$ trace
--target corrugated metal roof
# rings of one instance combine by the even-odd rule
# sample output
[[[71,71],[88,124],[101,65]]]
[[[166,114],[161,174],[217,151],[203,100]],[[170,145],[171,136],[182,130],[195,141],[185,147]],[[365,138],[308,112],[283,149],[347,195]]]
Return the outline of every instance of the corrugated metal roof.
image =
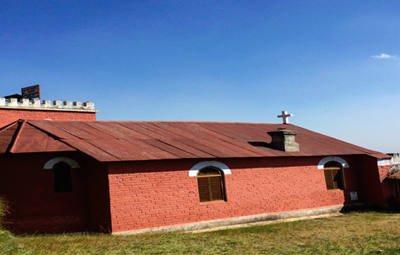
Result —
[[[68,151],[75,151],[76,149],[72,147],[65,144],[54,137],[34,127],[25,121],[24,121],[4,127],[0,132],[0,153],[10,152],[13,153],[47,152]]]
[[[28,120],[23,126],[20,120],[20,128],[10,126],[6,129],[0,130],[0,146],[3,152],[10,147],[7,143],[14,132],[19,132],[17,138],[11,148],[17,148],[10,152],[23,152],[46,151],[50,144],[49,151],[78,150],[100,161],[107,162],[118,161],[202,158],[233,158],[256,157],[303,156],[311,156],[368,154],[375,157],[383,157],[381,153],[350,144],[291,124],[228,123],[220,122],[190,122],[146,121],[63,121],[41,120]],[[267,147],[272,138],[266,132],[277,130],[279,128],[285,128],[298,132],[296,139],[300,146],[300,152],[286,152]]]

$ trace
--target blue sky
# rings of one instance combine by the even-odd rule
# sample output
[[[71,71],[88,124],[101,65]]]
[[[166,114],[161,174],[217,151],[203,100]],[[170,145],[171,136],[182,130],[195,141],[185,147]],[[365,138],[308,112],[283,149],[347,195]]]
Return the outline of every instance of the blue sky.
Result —
[[[164,0],[130,1],[58,0],[47,1],[0,0],[0,68],[1,96],[19,93],[22,87],[40,83],[42,100],[93,101],[98,112],[98,120],[180,120],[279,123],[277,116],[283,109],[293,114],[290,123],[368,148],[388,153],[400,151],[400,24],[400,1],[330,1],[292,1],[278,0],[249,1],[221,0],[206,1]]]

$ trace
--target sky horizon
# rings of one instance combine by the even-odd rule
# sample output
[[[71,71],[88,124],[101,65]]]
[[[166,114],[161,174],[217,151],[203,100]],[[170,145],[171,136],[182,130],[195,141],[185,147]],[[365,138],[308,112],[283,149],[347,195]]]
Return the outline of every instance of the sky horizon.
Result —
[[[0,2],[0,78],[2,85],[0,97],[20,93],[21,88],[40,83],[42,100],[81,101],[94,102],[98,120],[155,120],[281,123],[278,117],[284,109],[292,114],[290,123],[364,147],[386,153],[400,153],[400,136],[393,132],[399,131],[400,73],[400,1],[372,1],[292,1],[240,1],[236,0],[206,1],[161,0],[133,1],[81,1],[5,0]]]

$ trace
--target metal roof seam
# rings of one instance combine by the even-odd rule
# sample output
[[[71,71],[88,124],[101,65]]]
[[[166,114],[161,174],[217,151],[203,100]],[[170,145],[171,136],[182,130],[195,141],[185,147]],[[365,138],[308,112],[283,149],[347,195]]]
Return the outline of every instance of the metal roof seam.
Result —
[[[36,128],[49,135],[58,140],[61,140],[62,138],[55,134],[50,131],[46,130],[45,129],[38,126],[37,123],[35,126],[35,122],[40,122],[38,121],[28,121],[28,123]],[[76,137],[75,135],[70,132],[69,132],[65,130],[62,130],[65,132],[71,135],[72,136]],[[59,129],[58,127],[55,128]]]
[[[194,156],[196,156],[196,155],[189,152],[185,151],[178,147],[163,141],[163,140],[158,139],[154,139],[162,143],[172,147],[186,153],[190,154]],[[175,155],[178,156],[180,155]]]
[[[147,141],[142,141],[149,145],[153,146],[161,150],[163,150],[165,149],[161,147],[163,146],[158,146],[155,144],[148,141],[156,141],[167,146],[180,151],[184,154],[189,154],[193,156],[191,157],[196,157],[198,156],[194,154],[186,151],[176,146],[174,146],[159,139],[154,139]],[[186,158],[181,156],[180,157],[179,153],[173,152],[169,150],[168,149],[168,153],[170,153],[180,158]],[[190,158],[189,156],[188,158]]]
[[[26,121],[21,121],[23,122],[18,121],[19,124],[18,124],[16,132],[15,132],[11,141],[9,145],[9,146],[6,151],[12,153],[14,152],[14,149],[22,130],[24,125],[25,125]]]
[[[247,150],[257,154],[261,156],[263,155],[257,150],[260,148],[254,148],[254,150],[249,148],[244,148],[236,144],[236,142],[238,143],[242,142],[234,138],[232,138],[223,134],[212,131],[214,130],[207,129],[205,126],[204,128],[206,129],[210,131],[210,132],[214,132],[216,134],[221,136],[221,138],[216,138],[227,143],[233,146]],[[252,141],[247,141],[247,143],[251,142]],[[249,144],[251,147],[255,147],[253,146]],[[235,143],[231,142],[234,141],[235,141]]]
[[[170,159],[185,158],[230,158],[263,157],[316,156],[331,155],[354,155],[379,153],[327,136],[290,124],[275,124],[224,122],[208,122],[144,121],[136,122],[128,121],[122,122],[118,121],[65,121],[33,120],[26,123],[48,135],[51,139],[47,140],[48,145],[54,148],[53,138],[65,144],[102,162]],[[270,143],[270,137],[266,132],[276,130],[280,127],[284,127],[298,132],[296,139],[300,146],[300,152],[293,153],[277,150],[267,147],[257,147],[248,142],[262,142],[266,144]],[[6,135],[3,144],[4,149],[9,145],[11,137],[16,131],[16,126]],[[23,129],[24,135],[28,137],[32,129]],[[37,138],[44,142],[44,138],[40,134]]]
[[[152,137],[147,136],[149,135],[145,133],[138,130],[133,129],[129,126],[124,124],[125,123],[120,123],[121,126],[125,126],[124,127],[129,129],[135,132],[137,132],[141,134],[150,138]],[[142,128],[143,128],[152,132],[152,131],[142,126]],[[154,131],[153,133],[155,133]]]
[[[177,129],[169,125],[167,129],[166,127],[162,128],[152,122],[148,122],[150,123],[145,123],[151,127],[147,127],[144,125],[139,125],[143,128],[156,135],[157,136],[164,136],[164,134],[160,133],[160,129],[164,132],[168,134],[173,137],[175,136],[179,136],[186,137],[190,140],[193,140],[194,136],[188,136],[188,134],[187,133],[183,133],[182,130],[176,130],[179,131],[180,135],[177,135],[177,133],[172,132],[171,128],[172,129]],[[196,144],[200,145],[199,142],[185,143],[183,139],[179,141],[179,142],[196,150],[200,151],[209,155],[213,157],[217,157],[217,155],[212,153],[208,150],[204,150],[200,148],[198,147],[200,146],[195,146],[192,144]],[[173,124],[177,122],[167,122],[169,123],[163,122],[158,122],[156,123],[164,124],[168,125],[168,124]],[[145,133],[138,130],[134,130],[143,134],[143,133]],[[187,124],[184,122],[180,123],[183,124]],[[202,144],[203,147],[207,145]],[[155,139],[157,138],[152,138]]]
[[[200,125],[196,122],[197,132],[201,134],[208,132],[212,135],[204,135],[198,143],[202,143],[202,141],[207,141],[207,143],[211,143],[217,145],[216,141],[221,141],[220,145],[222,145],[227,144],[231,146],[218,146],[223,148],[227,151],[236,154],[238,153],[238,149],[242,151],[242,153],[246,152],[248,154],[244,156],[253,156],[255,155],[250,155],[254,152],[256,154],[260,156],[264,155],[255,149],[255,148],[251,150],[250,151],[249,147],[245,148],[246,146],[241,145],[240,147],[237,143],[242,143],[236,139],[230,137],[219,133],[209,129],[204,126]],[[194,133],[191,135],[194,137],[200,137]],[[202,144],[206,145],[206,142]],[[249,154],[249,150],[251,154]],[[232,147],[234,148],[229,148]]]
[[[98,149],[106,154],[110,155],[110,156],[115,158],[119,160],[120,161],[122,161],[121,158],[118,157],[110,153],[95,145],[91,143],[86,139],[82,139],[78,138],[78,140],[84,141],[88,144],[89,144],[94,147]],[[73,147],[73,145],[72,145],[68,142],[66,141],[62,141],[65,143]],[[82,152],[84,153],[86,153],[78,148],[76,148],[77,150]]]

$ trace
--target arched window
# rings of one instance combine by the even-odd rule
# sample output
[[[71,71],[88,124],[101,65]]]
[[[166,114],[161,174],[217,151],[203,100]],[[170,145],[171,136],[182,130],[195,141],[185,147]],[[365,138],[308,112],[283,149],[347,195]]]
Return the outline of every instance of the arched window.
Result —
[[[344,190],[345,188],[344,174],[342,165],[340,163],[333,161],[329,161],[331,162],[327,162],[324,166],[324,172],[326,184],[328,190],[335,190],[337,189]]]
[[[197,177],[199,194],[200,202],[224,201],[226,201],[223,172],[221,170],[211,167],[207,167],[202,169],[197,173]]]
[[[72,192],[72,177],[71,166],[68,164],[62,161],[61,161],[53,165],[52,169],[53,173],[54,191],[56,193]]]
[[[52,170],[54,190],[55,193],[71,192],[73,191],[72,174],[72,169],[80,168],[79,163],[73,159],[65,157],[56,157],[46,162],[43,169],[50,169]]]

